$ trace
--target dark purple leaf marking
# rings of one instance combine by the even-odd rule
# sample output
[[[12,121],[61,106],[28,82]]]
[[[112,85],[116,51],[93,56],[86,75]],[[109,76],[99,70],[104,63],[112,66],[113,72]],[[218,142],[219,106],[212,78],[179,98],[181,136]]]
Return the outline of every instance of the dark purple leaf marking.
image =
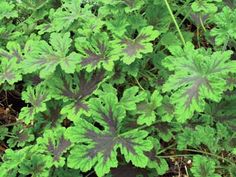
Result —
[[[85,52],[87,56],[82,59],[84,60],[80,63],[82,66],[86,66],[90,64],[93,66],[96,66],[99,62],[103,60],[105,61],[109,59],[107,55],[109,53],[109,49],[108,48],[105,44],[106,43],[97,42],[97,47],[99,51],[97,52],[95,52],[90,49],[84,49]]]
[[[59,161],[60,158],[63,153],[71,144],[72,143],[68,140],[66,140],[63,136],[58,140],[60,141],[56,144],[53,144],[53,142],[50,138],[48,142],[47,148],[50,153],[52,153],[53,157],[54,162],[55,161]]]
[[[148,37],[144,35],[139,35],[136,39],[132,40],[133,39],[129,39],[127,38],[122,40],[121,43],[121,44],[125,44],[126,46],[123,50],[123,52],[127,54],[127,55],[131,57],[137,54],[138,52],[139,51],[143,49],[144,49],[144,45],[141,44],[142,40],[144,40]]]

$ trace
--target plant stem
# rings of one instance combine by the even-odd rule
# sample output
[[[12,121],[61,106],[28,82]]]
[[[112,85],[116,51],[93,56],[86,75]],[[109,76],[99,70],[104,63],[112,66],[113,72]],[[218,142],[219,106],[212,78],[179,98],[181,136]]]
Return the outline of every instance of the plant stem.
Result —
[[[172,147],[176,146],[175,142],[174,144],[172,144],[169,146],[161,150],[156,153],[157,155],[162,153],[168,150],[168,149],[172,149]]]
[[[205,33],[206,31],[206,29],[203,23],[202,19],[202,15],[200,13],[200,19],[199,17],[200,23],[204,31]]]
[[[232,161],[228,159],[221,156],[219,156],[217,155],[212,153],[199,150],[189,149],[184,149],[186,150],[184,151],[195,152],[207,155],[214,157],[218,159],[220,159],[233,165],[234,166],[236,166],[236,164]]]
[[[155,157],[160,158],[165,158],[178,157],[191,157],[195,155],[193,154],[174,154],[172,155],[158,155]]]
[[[164,0],[166,4],[168,10],[171,16],[174,23],[179,34],[181,40],[184,46],[186,44],[185,40],[180,29],[174,16],[169,4],[167,0]]]
[[[142,87],[137,78],[134,77],[134,78],[136,82],[140,88],[140,89],[144,91],[146,90]]]
[[[199,27],[197,27],[197,32],[196,36],[197,34],[197,39],[198,47],[200,48],[201,47],[200,40],[200,34]]]
[[[190,14],[192,10],[190,9],[186,14],[181,22],[180,21],[179,27],[181,27],[184,22]]]
[[[158,120],[154,122],[150,125],[143,125],[134,129],[128,131],[120,134],[119,136],[123,136],[127,134],[128,134],[133,131],[142,130],[146,128],[150,127],[158,123],[163,122],[160,120]]]

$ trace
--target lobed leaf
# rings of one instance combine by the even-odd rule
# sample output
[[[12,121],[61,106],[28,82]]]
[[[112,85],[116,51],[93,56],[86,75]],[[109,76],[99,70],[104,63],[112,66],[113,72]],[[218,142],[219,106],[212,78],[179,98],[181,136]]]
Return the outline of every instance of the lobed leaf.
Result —
[[[95,171],[98,176],[102,176],[110,171],[110,168],[118,166],[117,155],[117,149],[119,148],[124,156],[126,161],[127,162],[131,161],[134,165],[140,167],[144,167],[147,165],[148,159],[144,154],[144,151],[150,150],[152,147],[151,141],[145,140],[148,134],[146,131],[140,130],[133,130],[125,133],[121,133],[122,124],[125,117],[125,109],[120,105],[116,96],[112,93],[108,93],[100,98],[90,99],[89,104],[91,115],[96,123],[97,122],[104,128],[100,129],[87,121],[83,119],[79,119],[76,123],[75,127],[68,128],[67,132],[67,136],[71,141],[75,143],[75,147],[71,151],[71,153],[68,159],[68,163],[69,167],[79,169],[84,172],[89,170],[94,166]]]
[[[226,90],[226,78],[230,72],[235,73],[235,61],[230,61],[231,51],[227,51],[221,52],[219,51],[212,53],[203,49],[194,49],[194,46],[189,41],[183,49],[177,46],[170,47],[169,49],[173,56],[166,57],[163,61],[163,65],[170,70],[174,72],[169,78],[167,82],[163,85],[163,91],[167,92],[174,91],[171,97],[171,101],[175,106],[175,113],[179,122],[183,122],[192,117],[195,111],[200,112],[204,110],[205,103],[205,99],[209,99],[217,102],[220,101],[222,93]]]
[[[153,51],[153,47],[152,46],[151,41],[155,40],[160,34],[158,31],[155,30],[154,31],[152,26],[149,26],[142,28],[138,35],[135,39],[132,39],[126,36],[123,38],[117,39],[117,43],[122,46],[122,51],[121,56],[124,63],[129,65],[135,61],[135,59],[139,59],[142,58],[142,55],[145,54],[149,53]]]

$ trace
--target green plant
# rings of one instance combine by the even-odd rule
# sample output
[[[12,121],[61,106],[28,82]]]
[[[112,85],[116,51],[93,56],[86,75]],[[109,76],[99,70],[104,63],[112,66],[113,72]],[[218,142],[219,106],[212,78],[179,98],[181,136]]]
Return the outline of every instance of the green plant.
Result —
[[[203,177],[236,176],[236,136],[235,132],[236,114],[236,78],[235,45],[236,13],[234,0],[186,0],[77,0],[1,0],[0,5],[0,170],[0,177],[17,176],[51,177],[128,176],[174,176]]]

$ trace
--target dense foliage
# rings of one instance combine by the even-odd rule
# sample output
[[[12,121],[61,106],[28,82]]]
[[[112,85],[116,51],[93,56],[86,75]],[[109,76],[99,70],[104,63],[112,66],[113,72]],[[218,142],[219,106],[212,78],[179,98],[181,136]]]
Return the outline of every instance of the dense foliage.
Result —
[[[0,7],[0,177],[32,176],[37,177],[83,177],[96,176],[100,177],[171,176],[204,177],[236,177],[236,29],[236,0],[36,0],[0,0]]]

